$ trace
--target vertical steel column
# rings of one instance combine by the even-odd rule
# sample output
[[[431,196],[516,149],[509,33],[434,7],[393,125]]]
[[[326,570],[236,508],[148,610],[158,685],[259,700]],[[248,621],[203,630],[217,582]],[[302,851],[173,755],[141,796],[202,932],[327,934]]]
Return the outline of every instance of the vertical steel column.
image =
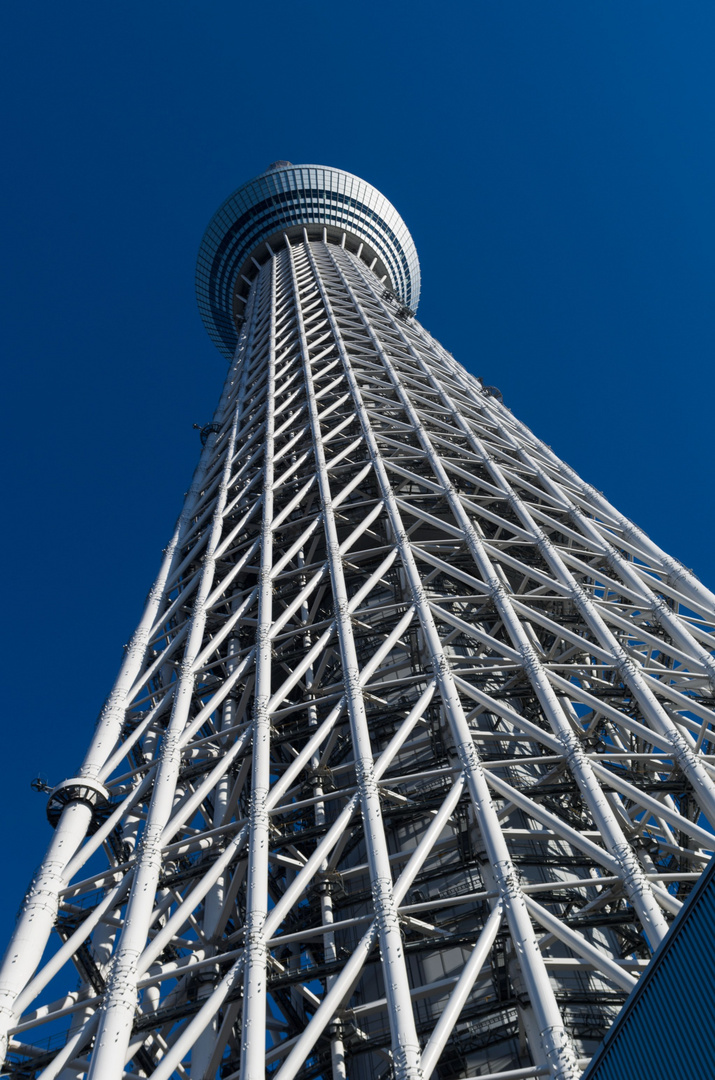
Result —
[[[355,764],[355,771],[363,819],[374,907],[384,967],[384,977],[392,1040],[393,1067],[396,1080],[420,1080],[420,1046],[416,1031],[401,936],[377,783],[375,776],[371,740],[360,682],[360,673],[349,611],[349,601],[344,576],[327,467],[313,382],[313,375],[302,312],[300,291],[293,250],[288,241],[287,250],[290,260],[310,422],[329,562]],[[319,277],[311,258],[311,264],[316,282],[320,286]],[[305,251],[309,253],[309,245],[305,234]]]
[[[227,870],[223,870],[208,893],[204,902],[203,927],[207,950],[216,951],[213,942],[221,916],[226,895],[225,882]],[[190,1076],[192,1080],[203,1080],[211,1075],[210,1070],[218,1028],[218,1021],[216,1017],[197,1040],[191,1054]],[[223,825],[230,792],[228,771],[219,782],[215,790],[213,819],[216,827]],[[230,729],[236,712],[234,699],[230,698],[224,704],[222,713],[221,730]],[[204,983],[202,997],[208,997],[217,977],[218,967],[209,971]],[[236,648],[236,639],[233,635],[229,641],[229,657],[235,656]],[[226,665],[227,673],[230,677],[236,667],[236,661],[230,658]]]
[[[341,1034],[341,1024],[337,1020],[332,1026],[330,1034],[332,1080],[347,1080],[344,1043]],[[334,914],[331,887],[327,880],[328,862],[327,857],[321,865],[319,872],[322,878],[319,884],[319,895],[322,921],[325,926],[334,923]],[[316,776],[316,781],[313,786],[313,794],[318,800],[315,805],[315,827],[327,827],[326,803],[321,797],[324,793],[322,781],[317,776],[320,765],[320,756],[317,752],[311,757],[310,766]],[[309,629],[310,622],[308,601],[306,597],[300,605],[300,621],[306,628],[303,640],[305,650],[309,651],[312,645],[312,635]],[[337,959],[335,934],[331,932],[324,935],[323,945],[326,963],[334,963]],[[314,674],[313,664],[307,670],[305,676],[306,689],[309,694],[313,690]],[[318,728],[317,708],[315,704],[311,704],[308,710],[310,727]],[[329,991],[337,976],[329,976],[326,980],[326,991]],[[304,552],[301,548],[297,560],[300,566],[305,565]],[[304,577],[300,582],[305,586]]]
[[[272,647],[270,633],[273,618],[272,609],[274,441],[277,277],[277,261],[274,255],[263,275],[269,274],[270,327],[267,363],[264,447],[263,500],[259,586],[258,623],[256,638],[256,657],[251,801],[249,815],[249,834],[245,936],[244,985],[241,1049],[241,1070],[243,1080],[265,1080],[265,1055],[267,948],[264,926],[268,909],[269,823],[267,801],[270,784],[270,754],[271,724],[268,708],[272,687]]]

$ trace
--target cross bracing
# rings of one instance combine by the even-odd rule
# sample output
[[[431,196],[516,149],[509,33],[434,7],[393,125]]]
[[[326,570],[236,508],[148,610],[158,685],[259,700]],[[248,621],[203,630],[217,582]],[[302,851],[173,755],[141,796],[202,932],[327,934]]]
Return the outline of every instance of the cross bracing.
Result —
[[[715,597],[564,465],[427,333],[354,251],[292,231],[256,266],[236,354],[177,526],[78,775],[50,796],[53,841],[27,895],[0,977],[0,1009],[8,1041],[4,1075],[20,1078],[292,1078],[578,1077],[714,850]]]

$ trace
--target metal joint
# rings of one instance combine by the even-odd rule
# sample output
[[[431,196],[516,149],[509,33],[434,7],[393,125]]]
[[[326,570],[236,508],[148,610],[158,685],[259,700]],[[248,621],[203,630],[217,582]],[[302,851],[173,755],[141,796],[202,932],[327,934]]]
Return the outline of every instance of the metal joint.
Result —
[[[50,793],[46,809],[47,818],[52,827],[56,827],[63,811],[67,806],[77,803],[83,803],[92,808],[92,819],[88,832],[93,833],[98,829],[104,819],[109,800],[108,790],[99,782],[90,778],[73,778],[62,781]]]

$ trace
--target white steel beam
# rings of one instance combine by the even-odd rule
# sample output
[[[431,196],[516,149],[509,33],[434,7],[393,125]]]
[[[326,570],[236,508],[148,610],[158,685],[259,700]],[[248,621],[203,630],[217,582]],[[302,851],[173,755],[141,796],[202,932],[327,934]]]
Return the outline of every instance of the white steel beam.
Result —
[[[267,1067],[280,1080],[367,1080],[388,1070],[398,1080],[428,1080],[450,1061],[494,1080],[575,1079],[605,1031],[715,848],[715,597],[554,455],[417,323],[408,305],[417,267],[406,234],[339,200],[347,227],[282,219],[237,268],[231,243],[201,266],[217,276],[201,307],[216,340],[229,340],[234,286],[244,314],[234,358],[182,513],[79,774],[50,795],[51,844],[31,887],[0,974],[0,1024],[12,1069],[34,1078],[264,1080]],[[210,323],[228,303],[227,322]]]

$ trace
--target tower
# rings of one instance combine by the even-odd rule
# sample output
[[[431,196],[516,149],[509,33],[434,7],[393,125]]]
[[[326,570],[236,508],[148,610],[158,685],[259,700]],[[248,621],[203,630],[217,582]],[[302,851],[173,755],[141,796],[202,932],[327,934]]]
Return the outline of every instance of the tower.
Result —
[[[503,406],[498,392],[470,376],[415,320],[420,272],[414,244],[395,208],[369,184],[340,170],[278,162],[225,201],[201,244],[196,285],[202,318],[230,367],[214,418],[201,432],[202,454],[159,572],[79,771],[49,794],[50,846],[27,895],[0,972],[0,1016],[7,1041],[6,1077],[241,1080],[330,1078],[578,1077],[714,850],[715,597],[564,464]]]

